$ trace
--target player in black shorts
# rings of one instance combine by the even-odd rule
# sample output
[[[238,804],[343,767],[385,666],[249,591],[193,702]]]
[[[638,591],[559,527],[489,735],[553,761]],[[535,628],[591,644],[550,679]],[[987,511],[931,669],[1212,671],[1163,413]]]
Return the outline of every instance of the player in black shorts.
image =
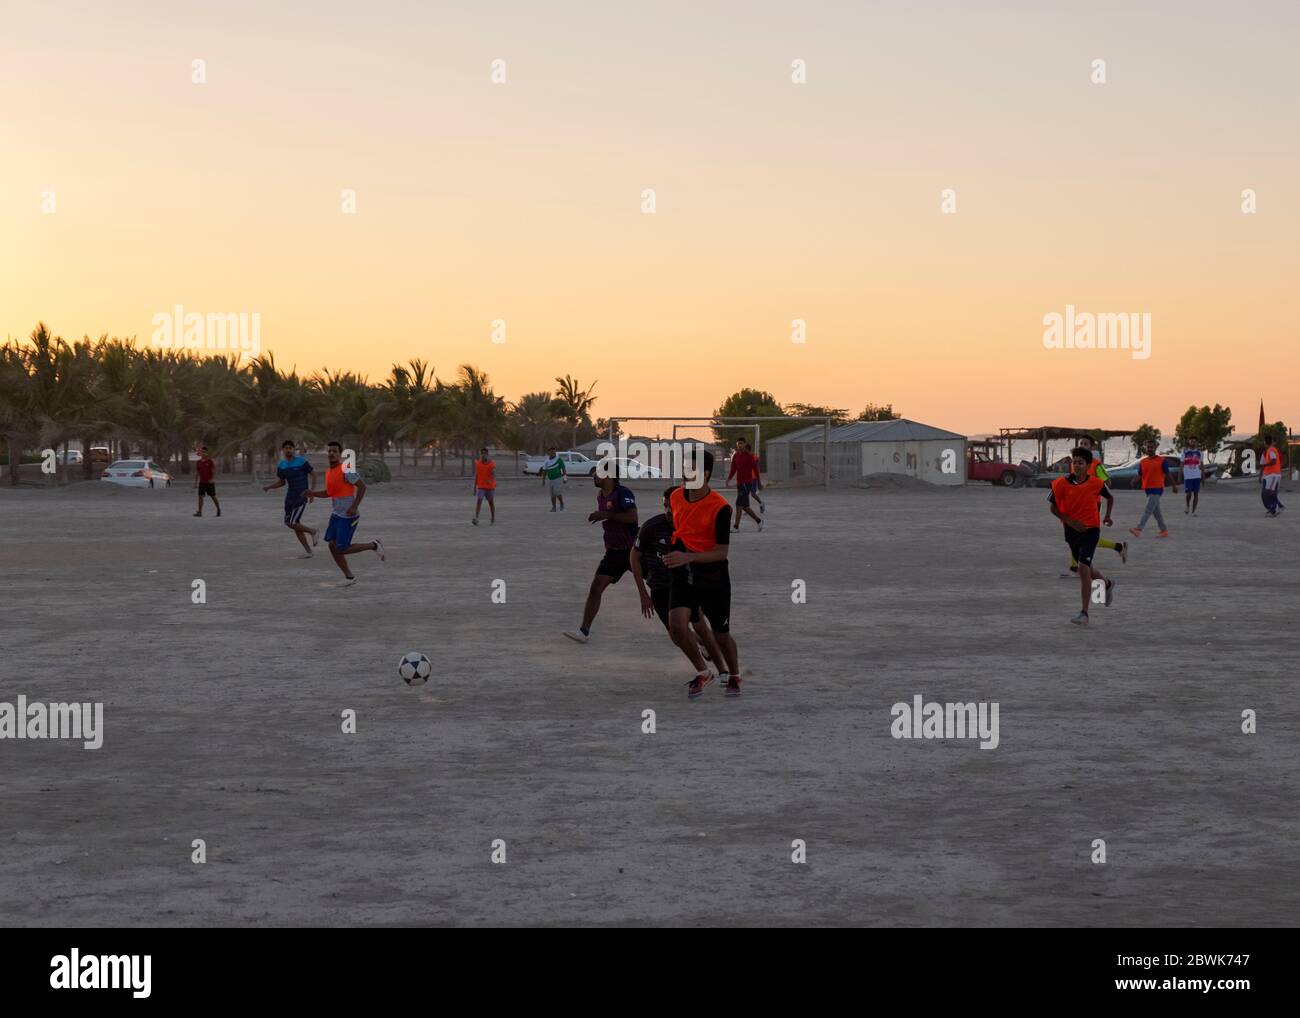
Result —
[[[603,522],[605,554],[597,568],[585,602],[582,623],[577,630],[565,631],[564,635],[580,643],[588,642],[590,628],[599,609],[603,592],[610,584],[615,583],[630,569],[630,553],[638,532],[638,517],[634,495],[631,490],[619,484],[617,478],[600,467],[593,476],[597,492],[598,509],[587,517],[591,523]]]
[[[631,570],[640,594],[642,613],[647,619],[657,615],[671,637],[673,633],[669,616],[671,573],[661,559],[672,550],[672,524],[670,511],[651,517],[642,527],[630,555]],[[696,611],[692,611],[690,622],[694,632],[690,639],[700,644],[706,657],[713,660],[721,660],[721,653],[706,620]],[[669,500],[675,488],[668,488],[663,495],[664,510],[669,510]]]
[[[732,508],[721,495],[709,487],[714,458],[707,451],[703,456],[703,484],[695,490],[683,487],[672,490],[669,502],[673,526],[673,549],[663,560],[671,573],[669,614],[674,640],[696,667],[697,674],[688,687],[688,698],[696,699],[713,679],[698,652],[686,639],[692,611],[696,610],[707,619],[721,652],[718,662],[724,670],[719,676],[726,679],[726,696],[740,696],[741,682],[737,646],[730,632],[730,580],[727,560]]]

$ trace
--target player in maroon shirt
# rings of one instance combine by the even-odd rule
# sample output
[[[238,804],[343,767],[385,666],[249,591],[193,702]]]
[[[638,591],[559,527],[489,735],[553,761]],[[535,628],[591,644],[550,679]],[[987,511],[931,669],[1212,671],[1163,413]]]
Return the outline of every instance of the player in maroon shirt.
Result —
[[[214,480],[215,468],[215,463],[208,455],[205,447],[201,445],[197,449],[199,458],[196,464],[196,475],[195,488],[198,492],[198,499],[197,510],[193,515],[197,517],[202,516],[203,501],[205,495],[210,496],[216,509],[216,516],[221,517],[221,508],[217,498]]]
[[[750,507],[750,499],[755,495],[759,473],[758,458],[749,451],[747,440],[739,437],[736,441],[736,450],[732,457],[728,477],[728,481],[735,477],[737,489],[734,530],[739,531],[742,514],[748,514],[757,524],[760,531],[763,527],[763,521]]]

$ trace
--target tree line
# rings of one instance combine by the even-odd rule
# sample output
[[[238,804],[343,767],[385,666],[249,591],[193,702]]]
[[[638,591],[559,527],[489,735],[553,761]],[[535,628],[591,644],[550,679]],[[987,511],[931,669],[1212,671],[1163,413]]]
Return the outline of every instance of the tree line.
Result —
[[[394,365],[379,385],[353,372],[326,369],[306,376],[279,368],[269,353],[245,361],[234,355],[201,357],[182,350],[138,347],[135,341],[104,337],[67,342],[40,323],[25,343],[9,339],[0,350],[0,435],[5,441],[10,483],[17,483],[20,463],[47,448],[67,450],[73,440],[84,450],[106,445],[110,458],[150,458],[189,473],[189,451],[201,442],[228,472],[238,460],[250,472],[258,455],[273,462],[285,437],[313,446],[337,439],[361,454],[397,450],[400,465],[409,457],[416,468],[427,454],[430,469],[446,469],[447,456],[461,455],[461,471],[479,446],[491,444],[519,452],[543,452],[548,445],[574,446],[604,433],[605,421],[591,419],[595,383],[585,387],[567,374],[556,378],[555,390],[528,393],[512,404],[494,392],[487,374],[472,365],[461,365],[452,381],[439,378],[430,364],[420,358]],[[66,454],[59,457],[61,473],[79,470],[87,480],[92,476],[91,456],[85,453],[81,465],[65,466]]]

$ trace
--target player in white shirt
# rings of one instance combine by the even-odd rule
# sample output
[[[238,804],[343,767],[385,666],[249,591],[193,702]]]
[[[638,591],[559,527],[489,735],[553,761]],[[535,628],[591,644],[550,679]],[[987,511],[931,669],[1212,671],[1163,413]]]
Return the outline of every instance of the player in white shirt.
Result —
[[[1196,514],[1203,473],[1202,469],[1205,453],[1199,446],[1199,440],[1194,436],[1190,436],[1187,441],[1187,446],[1182,453],[1182,472],[1185,494],[1185,514]]]

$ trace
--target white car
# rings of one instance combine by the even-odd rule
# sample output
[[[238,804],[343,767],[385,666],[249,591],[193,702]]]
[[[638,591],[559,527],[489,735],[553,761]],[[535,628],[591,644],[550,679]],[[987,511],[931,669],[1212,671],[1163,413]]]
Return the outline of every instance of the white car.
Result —
[[[630,459],[615,459],[610,462],[616,465],[618,478],[631,480],[660,479],[664,476],[662,470],[658,467]]]
[[[158,487],[170,487],[172,476],[155,462],[147,460],[119,460],[109,465],[101,474],[101,480],[124,486],[153,488]]]
[[[559,451],[556,455],[564,462],[567,476],[591,476],[595,471],[598,461],[590,458],[579,452],[573,451]],[[524,474],[539,474],[546,459],[546,456],[528,456],[522,469]]]

